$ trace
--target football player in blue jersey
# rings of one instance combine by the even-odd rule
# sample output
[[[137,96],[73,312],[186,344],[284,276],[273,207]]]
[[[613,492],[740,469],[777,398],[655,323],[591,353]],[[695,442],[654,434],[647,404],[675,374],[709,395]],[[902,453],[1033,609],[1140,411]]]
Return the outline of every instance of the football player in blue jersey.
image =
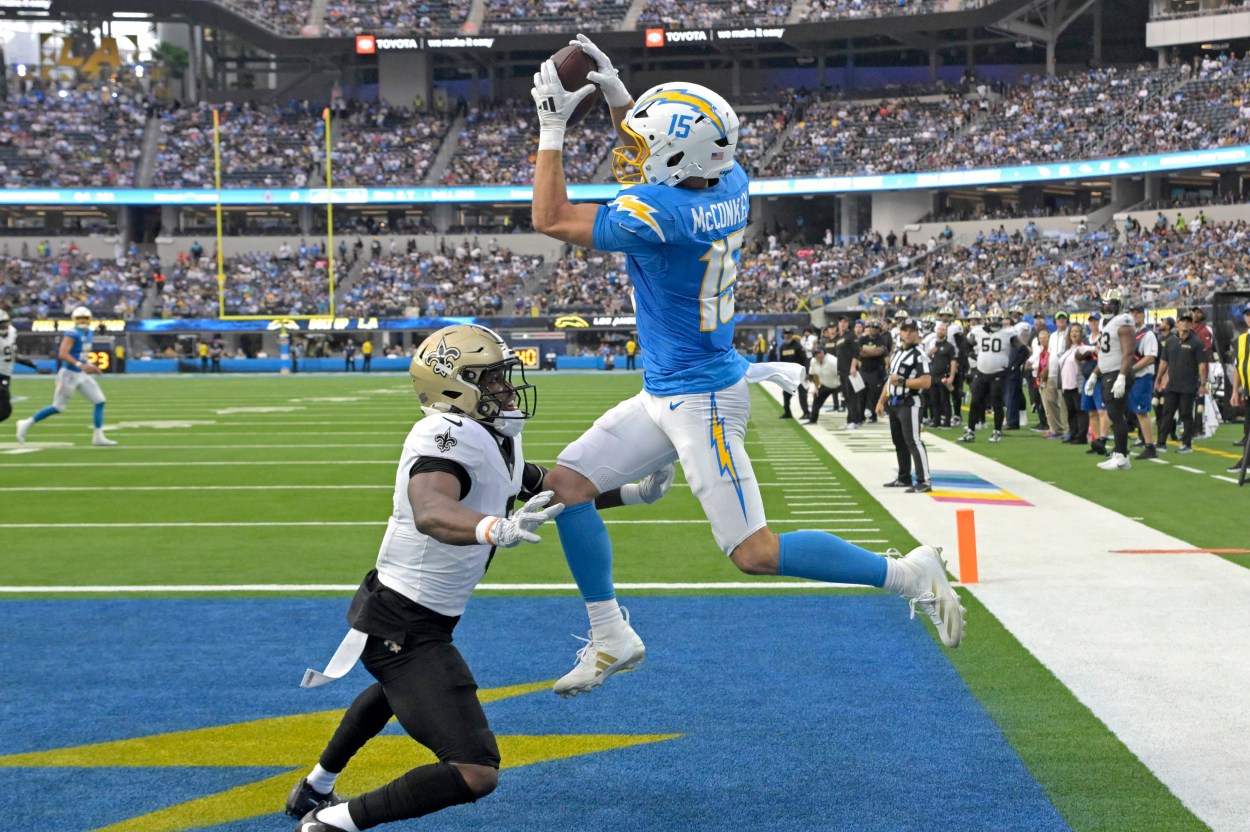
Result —
[[[92,346],[92,315],[89,309],[81,306],[74,309],[71,315],[74,325],[62,339],[57,356],[61,366],[57,373],[53,404],[43,408],[29,418],[17,421],[16,434],[18,442],[24,443],[31,426],[65,410],[72,395],[76,390],[94,404],[92,444],[98,446],[110,446],[118,444],[106,436],[103,429],[105,397],[93,376],[103,372],[88,361]]]
[[[734,285],[749,212],[748,178],[734,159],[740,120],[722,96],[698,84],[676,82],[657,85],[633,101],[609,58],[582,34],[573,42],[597,63],[586,87],[566,92],[551,60],[533,77],[540,127],[532,209],[534,229],[559,240],[603,251],[624,252],[634,292],[639,339],[648,356],[642,393],[615,406],[560,454],[546,484],[568,508],[555,521],[570,569],[588,607],[592,630],[573,670],[555,683],[555,693],[567,696],[591,690],[611,675],[642,662],[646,649],[615,600],[610,539],[594,505],[596,497],[678,459],[695,496],[701,501],[716,542],[742,572],[883,587],[898,592],[931,617],[947,647],[959,645],[964,617],[937,549],[923,545],[902,558],[884,558],[823,531],[796,531],[778,535],[767,527],[758,483],[743,445],[750,409],[747,383],[769,379],[795,388],[804,369],[796,364],[749,363],[734,347]],[[606,205],[569,203],[561,157],[569,114],[597,87],[603,92],[622,146],[614,150],[613,169],[624,189]]]

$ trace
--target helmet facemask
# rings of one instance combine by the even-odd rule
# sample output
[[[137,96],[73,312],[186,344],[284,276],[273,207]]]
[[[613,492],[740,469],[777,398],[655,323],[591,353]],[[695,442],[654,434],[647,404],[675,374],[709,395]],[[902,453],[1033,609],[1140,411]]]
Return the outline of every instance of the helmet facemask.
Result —
[[[499,420],[523,420],[532,418],[537,409],[537,388],[526,380],[524,367],[518,358],[510,357],[503,362],[483,367],[465,367],[460,374],[461,380],[479,389],[479,397],[473,418],[488,422]],[[514,375],[518,370],[520,374],[520,385],[514,381]]]
[[[620,125],[622,131],[632,139],[633,143],[615,147],[612,151],[612,171],[618,183],[624,185],[644,184],[646,180],[643,167],[649,155],[649,149],[644,138],[630,127],[627,116]]]

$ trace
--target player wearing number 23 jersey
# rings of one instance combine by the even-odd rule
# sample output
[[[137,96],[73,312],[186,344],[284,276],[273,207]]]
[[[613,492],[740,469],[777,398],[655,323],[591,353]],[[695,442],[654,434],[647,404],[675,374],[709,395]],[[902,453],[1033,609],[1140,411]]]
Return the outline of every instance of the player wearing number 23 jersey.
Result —
[[[962,634],[962,613],[934,547],[921,547],[900,560],[886,559],[822,531],[775,533],[768,529],[759,487],[744,445],[750,413],[749,382],[771,379],[792,392],[802,380],[802,364],[750,363],[734,349],[735,281],[749,211],[748,176],[734,160],[740,121],[727,101],[710,88],[682,81],[661,84],[632,99],[609,58],[584,35],[573,41],[597,66],[581,89],[566,90],[553,62],[547,61],[533,79],[540,129],[532,205],[535,230],[566,242],[625,254],[633,289],[640,343],[646,360],[642,392],[612,408],[562,452],[545,482],[567,506],[556,522],[569,567],[587,606],[592,629],[573,669],[555,683],[554,692],[566,696],[590,691],[612,675],[642,662],[646,649],[614,597],[611,538],[595,509],[600,496],[676,459],[706,515],[715,542],[741,571],[891,588],[908,597],[928,613],[948,646],[957,646]],[[583,98],[601,90],[623,144],[613,151],[613,170],[624,189],[604,206],[578,205],[568,202],[563,172],[563,142],[568,120]]]
[[[600,208],[594,224],[594,248],[624,253],[634,294],[640,340],[647,351],[644,390],[655,395],[710,392],[731,386],[743,377],[749,362],[734,349],[734,283],[749,210],[748,178],[737,163],[714,185],[700,191],[646,183],[624,189],[617,198]]]

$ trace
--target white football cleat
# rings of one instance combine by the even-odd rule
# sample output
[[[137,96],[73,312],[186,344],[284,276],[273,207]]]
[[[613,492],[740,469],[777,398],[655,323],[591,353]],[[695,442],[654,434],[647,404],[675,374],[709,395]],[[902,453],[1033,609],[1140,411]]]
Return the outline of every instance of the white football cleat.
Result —
[[[958,647],[962,638],[964,622],[964,610],[948,579],[940,547],[920,546],[894,562],[907,571],[907,588],[900,594],[910,602],[911,618],[915,618],[916,608],[920,608],[933,622],[944,645],[950,648]]]
[[[577,663],[573,669],[554,684],[553,692],[565,698],[592,691],[615,673],[629,671],[641,664],[645,657],[645,645],[629,624],[628,613],[623,607],[624,620],[622,626],[615,634],[602,639],[594,639],[593,632],[588,634],[589,638],[574,637],[587,643],[577,652]]]
[[[1131,462],[1128,456],[1123,454],[1114,453],[1107,459],[1096,466],[1104,470],[1127,470],[1131,468]]]
[[[16,421],[16,439],[18,443],[25,443],[27,432],[34,422],[33,418],[27,418]]]
[[[994,430],[991,435],[988,441],[992,443],[996,443],[1001,442],[1002,438],[1002,433],[998,430]]]
[[[92,445],[97,446],[114,446],[119,444],[115,441],[107,438],[107,437],[102,429],[95,429],[93,433]]]

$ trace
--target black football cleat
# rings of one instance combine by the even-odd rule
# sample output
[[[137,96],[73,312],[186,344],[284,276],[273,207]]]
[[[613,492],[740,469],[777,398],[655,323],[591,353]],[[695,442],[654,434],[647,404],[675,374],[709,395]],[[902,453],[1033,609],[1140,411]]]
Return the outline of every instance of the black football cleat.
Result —
[[[289,793],[285,806],[285,812],[288,816],[296,818],[303,818],[311,812],[322,806],[336,805],[343,802],[343,798],[332,790],[329,794],[323,794],[316,791],[309,785],[306,777],[298,782]]]
[[[912,486],[912,480],[899,478],[883,484],[885,488],[908,488]]]
[[[920,481],[905,490],[906,493],[925,493],[933,491],[930,483],[926,481]]]
[[[304,815],[298,823],[294,832],[347,832],[340,827],[333,825],[317,819],[315,815],[317,810],[327,803],[314,808]]]

